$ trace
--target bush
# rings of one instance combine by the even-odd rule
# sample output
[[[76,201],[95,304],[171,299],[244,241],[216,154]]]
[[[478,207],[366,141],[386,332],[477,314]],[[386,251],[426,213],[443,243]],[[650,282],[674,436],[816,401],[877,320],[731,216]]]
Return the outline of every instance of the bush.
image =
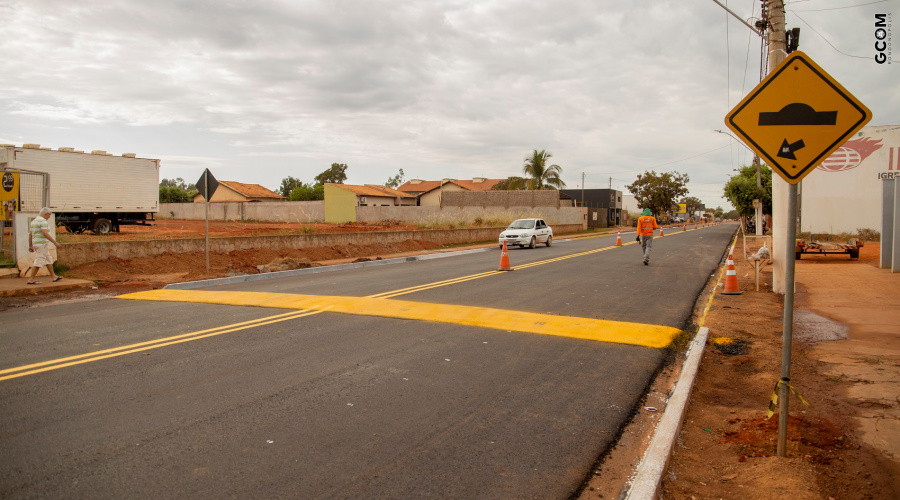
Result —
[[[880,241],[880,232],[876,230],[867,228],[858,228],[857,231],[859,239],[865,241]]]

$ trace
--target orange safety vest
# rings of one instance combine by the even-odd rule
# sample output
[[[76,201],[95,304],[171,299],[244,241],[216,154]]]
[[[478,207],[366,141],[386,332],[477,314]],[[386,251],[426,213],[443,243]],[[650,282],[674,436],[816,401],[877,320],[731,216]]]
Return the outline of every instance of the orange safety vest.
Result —
[[[639,236],[651,236],[654,234],[654,230],[658,228],[655,218],[652,216],[641,216],[638,220],[637,227]]]

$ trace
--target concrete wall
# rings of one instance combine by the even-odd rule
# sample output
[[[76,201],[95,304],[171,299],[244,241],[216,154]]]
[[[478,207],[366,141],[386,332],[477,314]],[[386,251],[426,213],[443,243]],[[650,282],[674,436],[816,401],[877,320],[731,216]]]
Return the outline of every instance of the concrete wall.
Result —
[[[214,202],[209,205],[210,220],[224,221],[294,222],[299,223],[321,223],[324,219],[324,202],[320,201],[272,202]],[[192,220],[205,220],[206,203],[162,203],[156,218],[165,219]]]
[[[439,225],[443,223],[453,223],[457,225],[470,224],[479,216],[484,223],[500,226],[519,218],[538,217],[545,219],[550,225],[586,223],[583,209],[572,207],[545,207],[515,206],[507,208],[501,207],[440,207],[416,206],[360,207],[350,206],[356,220],[364,222],[374,222],[391,219],[403,221],[409,224],[424,225]],[[325,201],[299,201],[295,202],[209,203],[210,220],[223,221],[240,221],[318,223],[325,221]],[[161,205],[157,218],[164,219],[205,220],[205,204],[185,203],[166,203]],[[348,203],[346,199],[344,204],[336,208],[341,209]],[[355,195],[348,192],[352,197],[355,206]]]
[[[503,191],[471,191],[449,192],[444,188],[442,207],[552,207],[556,208],[560,206],[559,194],[558,190],[525,190]]]
[[[374,222],[390,219],[400,220],[410,224],[425,225],[439,225],[449,223],[458,225],[471,224],[478,217],[485,223],[500,226],[504,226],[515,219],[535,217],[543,218],[552,226],[563,224],[582,224],[586,222],[583,209],[572,207],[539,207],[535,208],[514,206],[509,208],[497,207],[432,207],[428,206],[406,207],[394,206],[396,207],[357,207],[357,220],[363,222]]]
[[[324,187],[325,199],[324,205],[323,220],[328,223],[343,223],[356,221],[356,215],[357,195],[349,191],[334,186],[327,182]]]
[[[483,241],[495,241],[503,228],[479,228],[469,229],[370,232],[362,233],[310,234],[210,238],[210,252],[227,252],[235,250],[303,248],[381,243],[395,243],[409,240],[428,241],[445,245]],[[140,257],[150,257],[167,253],[205,252],[205,238],[189,239],[177,239],[80,243],[65,243],[58,253],[58,263],[71,267],[115,257],[125,260]],[[581,224],[553,225],[555,235],[580,231]]]

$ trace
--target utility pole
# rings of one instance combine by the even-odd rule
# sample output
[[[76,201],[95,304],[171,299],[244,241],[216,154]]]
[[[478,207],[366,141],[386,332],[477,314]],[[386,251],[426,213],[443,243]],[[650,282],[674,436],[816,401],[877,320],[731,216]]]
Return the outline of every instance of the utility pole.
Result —
[[[791,184],[780,178],[773,178],[773,292],[784,294],[783,325],[782,367],[779,388],[779,422],[776,452],[779,457],[786,457],[787,432],[789,416],[789,393],[794,297],[795,248],[797,208],[797,184]],[[787,57],[785,13],[783,0],[765,0],[764,12],[768,37],[768,72],[771,73]],[[779,248],[783,252],[779,257],[778,253]],[[793,288],[788,291],[787,284]]]
[[[793,223],[793,219],[788,219],[788,208],[790,185],[779,177],[773,175],[773,222],[772,226],[773,242],[773,293],[785,294],[786,272],[786,255],[778,255],[780,251],[785,251],[788,237],[788,225]],[[784,4],[783,0],[763,0],[763,18],[766,22],[768,46],[768,72],[772,72],[786,57],[786,34]],[[794,239],[792,236],[789,254],[794,255],[793,247]]]
[[[584,207],[584,194],[585,184],[584,186],[585,180],[585,174],[583,171],[582,176],[582,189],[581,206]]]

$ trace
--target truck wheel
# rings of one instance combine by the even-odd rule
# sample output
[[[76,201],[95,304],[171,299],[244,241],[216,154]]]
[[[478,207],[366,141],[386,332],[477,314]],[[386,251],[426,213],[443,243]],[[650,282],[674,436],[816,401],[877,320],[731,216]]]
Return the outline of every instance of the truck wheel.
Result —
[[[795,260],[800,260],[801,258],[802,252],[795,252]]]
[[[99,218],[94,220],[92,226],[92,231],[94,234],[105,235],[109,234],[112,229],[112,224],[110,220],[105,218]]]
[[[859,249],[848,250],[851,259],[858,259],[859,257]]]

